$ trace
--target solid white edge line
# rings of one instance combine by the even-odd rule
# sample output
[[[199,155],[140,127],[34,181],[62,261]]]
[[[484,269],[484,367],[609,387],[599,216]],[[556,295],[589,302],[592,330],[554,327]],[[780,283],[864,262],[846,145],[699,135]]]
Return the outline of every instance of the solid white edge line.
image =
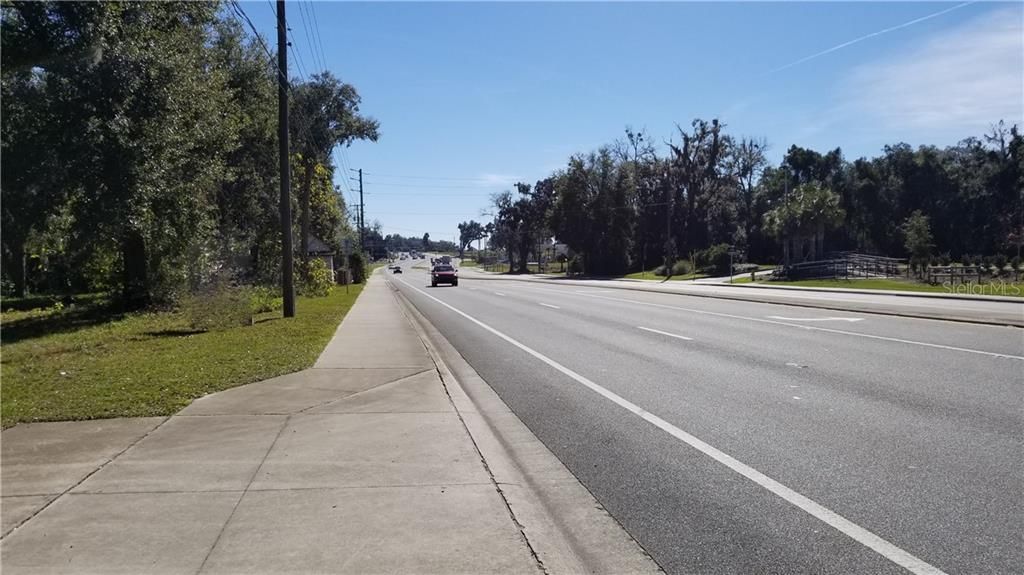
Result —
[[[553,305],[541,302],[537,302],[539,303],[539,305],[547,307],[554,309],[562,309],[558,306]]]
[[[503,297],[507,295],[505,293],[494,291],[496,292],[492,292],[496,295],[501,296]]]
[[[807,325],[789,323],[780,321],[710,311],[663,304],[589,294],[576,292],[585,297],[600,299],[622,303],[628,303],[666,309],[671,309],[706,315],[792,327],[807,330],[817,331],[893,342],[989,356],[1021,361],[1024,361],[1024,356],[1019,356],[986,351],[897,338]],[[555,289],[545,288],[526,288],[547,291],[561,291]]]
[[[666,336],[680,339],[690,341],[694,340],[692,338],[659,330],[640,326],[636,326],[638,329],[659,334]]]
[[[401,283],[452,311],[519,349],[532,356],[588,388],[694,448],[807,513],[818,519],[898,565],[917,575],[947,575],[942,571],[873,533],[723,452],[598,384],[593,381],[445,302],[399,279]]]

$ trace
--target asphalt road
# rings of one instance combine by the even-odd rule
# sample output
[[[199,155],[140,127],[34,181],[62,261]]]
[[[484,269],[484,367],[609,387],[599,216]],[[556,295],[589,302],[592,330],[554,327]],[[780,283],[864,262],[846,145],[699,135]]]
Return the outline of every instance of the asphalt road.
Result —
[[[987,295],[957,294],[963,296],[954,299],[924,292],[895,292],[884,290],[843,291],[839,290],[821,291],[808,290],[792,286],[775,286],[711,283],[680,281],[657,282],[620,279],[560,279],[554,281],[581,286],[604,287],[615,285],[632,289],[675,293],[698,296],[743,299],[811,307],[840,307],[848,311],[878,312],[891,314],[972,321],[1024,327],[1024,298],[1012,297],[1020,288],[997,284],[985,288],[996,293]],[[997,298],[989,296],[1003,294]],[[472,272],[464,275],[472,276]]]
[[[1021,329],[676,295],[463,277],[459,287],[430,288],[426,272],[405,264],[406,274],[387,276],[457,349],[525,423],[669,573],[1021,573],[1024,556],[1024,333]]]

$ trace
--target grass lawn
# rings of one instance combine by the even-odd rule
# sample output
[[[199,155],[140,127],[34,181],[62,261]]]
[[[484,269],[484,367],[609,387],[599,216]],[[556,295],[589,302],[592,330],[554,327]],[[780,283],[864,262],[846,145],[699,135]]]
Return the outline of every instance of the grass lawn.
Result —
[[[646,272],[636,272],[623,276],[624,279],[644,279],[661,281],[665,279],[664,277],[654,275],[653,269]],[[668,281],[683,281],[704,278],[709,276],[703,273],[692,273],[687,275],[672,276]]]
[[[350,286],[350,293],[337,287],[325,298],[298,298],[296,318],[284,319],[279,312],[258,315],[255,325],[202,333],[191,332],[181,314],[168,312],[110,315],[96,299],[58,310],[53,308],[2,313],[2,342],[0,423],[6,428],[20,422],[91,419],[113,417],[170,415],[205,394],[311,367],[362,289],[362,284]]]
[[[1024,283],[1016,282],[995,283],[973,284],[973,291],[967,291],[969,286],[957,286],[961,291],[957,292],[951,287],[940,285],[933,285],[905,279],[888,278],[884,279],[827,280],[771,281],[757,281],[758,284],[769,286],[773,285],[834,288],[891,290],[924,292],[949,294],[954,293],[973,293],[979,295],[1000,295],[1024,297]],[[742,278],[735,279],[733,283],[751,283],[748,275]]]

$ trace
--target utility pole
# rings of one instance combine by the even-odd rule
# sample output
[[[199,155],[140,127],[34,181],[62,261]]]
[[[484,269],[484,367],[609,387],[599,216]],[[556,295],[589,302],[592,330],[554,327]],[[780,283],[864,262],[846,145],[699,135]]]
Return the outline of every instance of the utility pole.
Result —
[[[359,179],[360,207],[360,236],[362,249],[366,251],[365,240],[365,208],[363,190],[363,179],[362,168],[358,169]]]
[[[295,299],[293,279],[293,253],[290,181],[288,107],[287,46],[287,35],[284,0],[277,0],[278,72],[279,151],[280,173],[280,215],[282,239],[282,282],[283,314],[285,318],[295,317]]]
[[[360,250],[364,253],[366,249],[365,242],[365,220],[363,188],[363,175],[361,167],[359,170],[351,169],[351,171],[358,173],[358,180],[350,177],[350,180],[358,181],[359,185],[359,210],[357,216],[357,224],[359,228]]]

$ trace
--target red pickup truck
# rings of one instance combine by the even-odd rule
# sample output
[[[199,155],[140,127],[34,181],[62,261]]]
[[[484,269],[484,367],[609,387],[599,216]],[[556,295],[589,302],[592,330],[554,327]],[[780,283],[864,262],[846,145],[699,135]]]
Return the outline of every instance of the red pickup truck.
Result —
[[[439,264],[433,267],[431,274],[431,286],[435,287],[439,284],[449,284],[456,287],[458,284],[457,270],[451,265]]]

